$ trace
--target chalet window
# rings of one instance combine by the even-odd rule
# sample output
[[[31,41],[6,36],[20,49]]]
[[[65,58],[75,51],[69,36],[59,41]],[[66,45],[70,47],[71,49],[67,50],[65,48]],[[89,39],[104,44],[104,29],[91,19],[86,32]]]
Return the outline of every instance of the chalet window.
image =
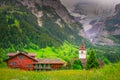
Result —
[[[16,65],[16,62],[10,62],[10,65]]]
[[[26,64],[26,67],[32,67],[32,65],[30,64]]]
[[[24,59],[24,56],[22,55],[17,56],[20,58],[18,59]]]

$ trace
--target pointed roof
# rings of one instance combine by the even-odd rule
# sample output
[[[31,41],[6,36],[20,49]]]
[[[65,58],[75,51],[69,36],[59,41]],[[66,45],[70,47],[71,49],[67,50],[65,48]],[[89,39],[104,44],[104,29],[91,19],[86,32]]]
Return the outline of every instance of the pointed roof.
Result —
[[[80,50],[86,50],[84,43],[83,39],[80,47]]]
[[[18,53],[10,53],[6,54],[11,58],[9,58],[5,61],[7,61],[19,55],[23,55],[35,61],[39,61],[37,59],[32,57],[32,56],[36,56],[32,54],[28,54],[24,52],[20,52]]]
[[[19,53],[23,53],[24,52],[19,52],[17,53],[8,53],[7,56],[12,57]],[[34,53],[25,53],[29,56],[32,57],[36,57],[36,54]]]

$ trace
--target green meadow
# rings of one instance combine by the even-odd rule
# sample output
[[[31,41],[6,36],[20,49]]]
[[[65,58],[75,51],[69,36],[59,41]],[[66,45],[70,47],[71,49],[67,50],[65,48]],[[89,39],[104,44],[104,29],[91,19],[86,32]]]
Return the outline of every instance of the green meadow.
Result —
[[[106,65],[103,67],[98,69],[84,70],[66,70],[50,71],[43,71],[41,72],[42,71],[37,72],[39,71],[25,71],[12,69],[4,68],[0,68],[0,80],[120,80],[120,63],[115,63],[117,64],[112,64]]]

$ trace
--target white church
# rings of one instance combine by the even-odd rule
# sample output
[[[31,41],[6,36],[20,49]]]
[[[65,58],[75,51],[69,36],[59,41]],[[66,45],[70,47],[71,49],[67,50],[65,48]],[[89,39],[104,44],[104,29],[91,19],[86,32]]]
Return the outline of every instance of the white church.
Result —
[[[80,59],[83,66],[87,65],[86,64],[86,59],[87,51],[85,47],[84,41],[83,40],[81,46],[80,44],[79,55],[79,59]]]

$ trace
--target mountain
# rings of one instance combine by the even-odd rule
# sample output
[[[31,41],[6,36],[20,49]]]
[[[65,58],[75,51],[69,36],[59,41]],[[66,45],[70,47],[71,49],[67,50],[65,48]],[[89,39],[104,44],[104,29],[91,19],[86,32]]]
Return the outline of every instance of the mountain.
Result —
[[[105,23],[105,28],[104,28],[109,35],[108,38],[112,40],[116,43],[117,43],[116,46],[118,44],[120,47],[120,22],[119,24],[120,20],[120,4],[117,4],[115,7],[115,15],[107,19]]]
[[[116,5],[116,7],[112,5],[111,6],[103,5],[98,3],[90,2],[80,2],[74,5],[74,9],[72,13],[75,17],[77,21],[83,25],[83,30],[80,31],[79,34],[84,37],[90,40],[93,44],[97,45],[101,45],[105,46],[103,45],[112,46],[120,46],[119,41],[119,29],[113,30],[116,29],[112,26],[114,25],[118,26],[119,25],[114,23],[115,21],[119,22],[119,20],[117,19],[119,14],[116,14],[116,12],[118,12],[120,7],[118,6],[120,5]],[[75,14],[79,15],[80,16],[76,16]],[[115,17],[116,15],[116,19]],[[82,33],[84,34],[81,34]]]
[[[73,13],[79,14],[80,18],[72,15],[71,17],[71,13],[69,13],[64,5],[61,4],[60,0],[0,0],[0,63],[3,59],[7,58],[5,53],[12,52],[16,52],[17,50],[21,51],[34,52],[36,53],[38,58],[59,58],[65,61],[70,62],[71,59],[74,58],[78,57],[78,52],[79,46],[83,38],[85,43],[88,50],[92,47],[96,49],[97,57],[102,59],[103,60],[107,63],[109,59],[112,62],[117,62],[120,58],[119,49],[118,45],[116,45],[119,40],[119,36],[118,36],[110,35],[114,33],[112,33],[108,31],[107,30],[109,23],[109,21],[115,18],[116,19],[115,15],[116,16],[119,16],[119,13],[114,15],[114,16],[111,16],[111,19],[107,17],[106,16],[102,18],[98,15],[102,13],[101,12],[94,17],[89,16],[85,15],[80,15],[80,13],[76,11],[78,7],[75,9]],[[110,38],[102,35],[103,31],[105,33],[106,30],[108,34],[109,33]],[[111,45],[112,41],[116,41],[116,42]],[[94,47],[90,42],[91,41],[94,45],[95,43]],[[106,14],[105,10],[102,11]],[[98,8],[97,8],[95,12],[96,12]],[[85,12],[87,11],[83,11],[81,12]],[[118,21],[119,23],[119,19],[118,17]],[[117,33],[118,34],[119,30]],[[101,39],[104,38],[106,39]],[[114,44],[115,46],[112,45]],[[107,52],[110,51],[109,53]]]
[[[14,48],[19,50],[21,48],[37,47],[44,48],[47,46],[53,46],[58,47],[63,44],[64,41],[67,41],[71,43],[72,44],[77,44],[81,42],[82,37],[78,35],[78,31],[83,28],[81,28],[81,24],[74,21],[73,18],[66,9],[61,3],[60,0],[0,0],[0,40],[0,47],[5,49],[14,47]]]
[[[101,31],[100,34],[102,37],[97,38],[100,39],[98,41],[96,40],[97,43],[104,45],[116,46],[120,46],[120,40],[119,42],[120,38],[120,24],[119,26],[120,18],[119,20],[120,16],[120,4],[117,4],[115,7],[115,9],[113,15],[108,17],[105,19],[103,24],[105,25],[103,26]]]

